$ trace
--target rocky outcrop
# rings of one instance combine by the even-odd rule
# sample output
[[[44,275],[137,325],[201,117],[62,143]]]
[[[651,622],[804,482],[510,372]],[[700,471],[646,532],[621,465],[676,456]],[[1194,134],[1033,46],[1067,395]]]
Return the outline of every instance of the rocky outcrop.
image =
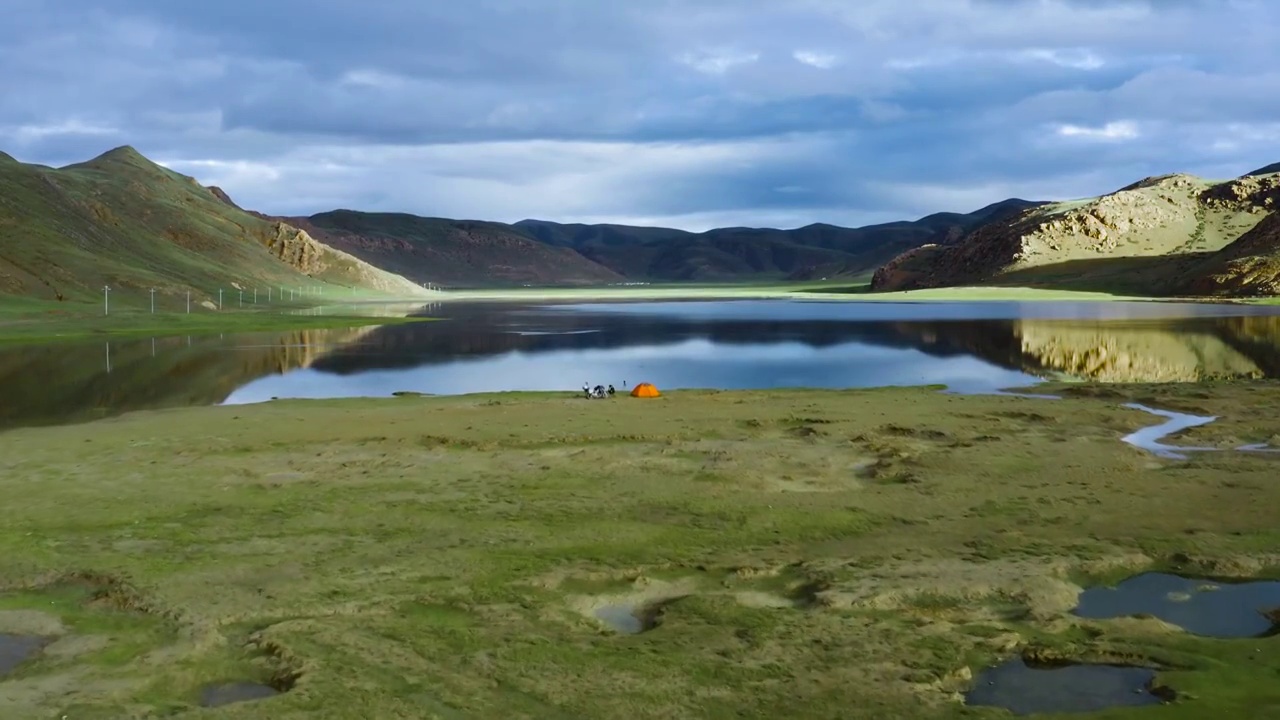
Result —
[[[1215,185],[1204,191],[1199,198],[1207,207],[1249,212],[1262,213],[1274,211],[1280,198],[1280,174],[1248,175],[1232,181]]]
[[[1274,233],[1264,228],[1255,234],[1254,228],[1274,211],[1280,198],[1280,174],[1252,175],[1217,184],[1182,173],[1147,178],[1108,195],[1085,200],[1050,204],[980,226],[953,245],[922,247],[899,256],[875,271],[871,289],[883,291],[1006,282],[1010,277],[1042,286],[1087,278],[1090,273],[1105,273],[1106,261],[1138,258],[1177,259],[1153,276],[1158,279],[1147,291],[1179,292],[1191,287],[1203,292],[1249,294],[1274,292],[1276,279],[1263,248],[1275,247]],[[1187,266],[1216,252],[1215,279],[1177,280]]]
[[[222,188],[215,186],[208,186],[206,189],[217,199],[221,202],[229,206],[238,210],[244,210],[239,206],[238,206]]]
[[[413,296],[424,294],[421,287],[403,277],[379,269],[347,253],[328,246],[318,241],[305,231],[284,222],[277,221],[270,224],[272,232],[265,238],[265,245],[275,257],[305,275],[337,283],[367,288],[393,294]]]

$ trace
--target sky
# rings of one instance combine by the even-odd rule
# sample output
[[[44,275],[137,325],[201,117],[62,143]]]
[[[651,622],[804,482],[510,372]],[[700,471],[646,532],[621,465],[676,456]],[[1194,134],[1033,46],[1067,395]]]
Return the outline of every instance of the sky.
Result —
[[[1280,2],[1268,0],[409,0],[6,0],[0,31],[0,149],[23,161],[61,166],[127,143],[157,162],[226,190],[239,205],[274,214],[307,214],[337,208],[504,221],[531,217],[568,222],[620,222],[701,230],[721,226],[799,227],[816,221],[851,226],[970,209],[1009,197],[1063,199],[1103,194],[1150,175],[1179,171],[1225,179],[1280,160],[1280,69],[1274,61]]]

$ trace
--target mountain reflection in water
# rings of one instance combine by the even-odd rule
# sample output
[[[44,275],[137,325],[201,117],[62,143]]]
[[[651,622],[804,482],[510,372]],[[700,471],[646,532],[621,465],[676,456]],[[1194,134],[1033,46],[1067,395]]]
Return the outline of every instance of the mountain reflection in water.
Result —
[[[278,397],[385,396],[400,390],[442,394],[510,390],[577,390],[584,383],[654,382],[662,388],[852,387],[943,383],[965,392],[1031,384],[1041,377],[1110,382],[1179,382],[1215,378],[1271,378],[1280,376],[1280,316],[1238,306],[1165,306],[1132,313],[1146,316],[1127,320],[1117,303],[1083,309],[1036,304],[1034,317],[1017,317],[1021,307],[972,311],[954,304],[861,303],[800,303],[777,301],[538,307],[480,302],[431,308],[441,321],[365,328],[9,347],[0,348],[0,425],[7,427],[86,420],[138,409],[260,401]]]

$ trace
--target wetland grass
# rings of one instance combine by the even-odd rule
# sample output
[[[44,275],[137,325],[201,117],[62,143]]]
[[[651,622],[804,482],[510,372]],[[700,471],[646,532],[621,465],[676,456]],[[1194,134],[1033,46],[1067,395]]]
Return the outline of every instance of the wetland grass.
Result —
[[[976,673],[1033,647],[1060,659],[1158,668],[1154,682],[1177,693],[1162,718],[1261,717],[1280,712],[1275,638],[1204,639],[1152,618],[1087,619],[1071,613],[1084,586],[1176,564],[1218,577],[1275,577],[1279,556],[1277,457],[1215,452],[1179,460],[1158,457],[1119,440],[1154,420],[1121,406],[1126,400],[1220,417],[1219,422],[1186,431],[1188,444],[1221,446],[1266,440],[1280,433],[1280,390],[1273,383],[1120,387],[1094,398],[1088,388],[1049,387],[1064,399],[947,395],[928,388],[845,391],[672,392],[652,401],[589,402],[553,394],[303,401],[137,413],[83,425],[15,430],[0,435],[0,493],[16,500],[0,506],[0,631],[55,639],[0,683],[0,715],[7,717],[199,716],[202,690],[244,681],[289,692],[218,708],[219,717],[672,718],[768,717],[917,718],[1001,717],[1001,710],[963,705]],[[615,605],[659,611],[641,634],[611,631],[594,612]],[[1106,718],[1143,717],[1147,709],[1114,708]]]

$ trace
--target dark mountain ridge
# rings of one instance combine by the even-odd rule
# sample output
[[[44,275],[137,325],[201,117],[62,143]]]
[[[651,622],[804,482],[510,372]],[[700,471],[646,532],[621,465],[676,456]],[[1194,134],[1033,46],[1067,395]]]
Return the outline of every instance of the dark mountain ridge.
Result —
[[[936,213],[914,221],[900,221],[851,229],[819,222],[791,230],[739,227],[718,228],[698,233],[673,228],[599,224],[579,224],[527,219],[512,223],[425,217],[402,213],[369,213],[342,209],[305,217],[277,218],[307,231],[315,238],[384,269],[417,281],[460,287],[519,285],[592,285],[627,282],[730,281],[748,279],[781,279],[800,280],[854,276],[867,273],[904,251],[929,243],[950,243],[982,223],[1015,214],[1044,203],[1012,198],[969,213]]]

